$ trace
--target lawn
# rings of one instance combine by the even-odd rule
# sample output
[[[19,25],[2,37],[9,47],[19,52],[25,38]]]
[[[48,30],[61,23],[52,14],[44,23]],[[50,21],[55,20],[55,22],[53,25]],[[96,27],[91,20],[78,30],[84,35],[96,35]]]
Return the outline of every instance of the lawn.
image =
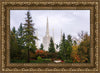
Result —
[[[52,59],[42,59],[40,60],[30,60],[30,63],[52,63],[54,62],[50,60]],[[11,63],[27,63],[27,60],[11,60]]]

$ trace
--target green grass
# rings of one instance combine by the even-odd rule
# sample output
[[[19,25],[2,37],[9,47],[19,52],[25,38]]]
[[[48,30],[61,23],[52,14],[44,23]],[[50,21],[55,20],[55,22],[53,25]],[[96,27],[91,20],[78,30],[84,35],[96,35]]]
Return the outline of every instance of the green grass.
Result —
[[[51,63],[52,62],[51,59],[44,59],[40,60],[31,60],[31,63]]]
[[[40,60],[30,60],[30,63],[51,63],[52,62],[51,59],[44,59]],[[27,60],[11,60],[11,63],[27,63]]]
[[[27,63],[27,60],[13,60],[9,61],[12,63]]]

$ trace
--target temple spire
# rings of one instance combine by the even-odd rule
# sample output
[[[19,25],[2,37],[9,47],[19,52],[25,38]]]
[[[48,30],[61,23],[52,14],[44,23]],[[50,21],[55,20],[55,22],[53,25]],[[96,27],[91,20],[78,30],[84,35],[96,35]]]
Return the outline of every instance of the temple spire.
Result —
[[[46,34],[48,37],[49,33],[49,26],[48,22],[48,18],[47,16],[47,21],[46,30]]]
[[[62,28],[61,30],[61,41],[63,36],[62,33]]]
[[[39,44],[37,39],[36,42],[36,47],[39,48]],[[36,36],[38,37],[38,32],[36,32]]]
[[[53,29],[53,43],[54,41],[54,27]]]

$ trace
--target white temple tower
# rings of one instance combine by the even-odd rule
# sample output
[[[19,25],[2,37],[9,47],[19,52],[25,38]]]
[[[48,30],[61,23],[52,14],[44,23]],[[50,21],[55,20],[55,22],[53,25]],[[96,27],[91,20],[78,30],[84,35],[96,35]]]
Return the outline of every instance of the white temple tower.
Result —
[[[44,37],[43,38],[43,42],[44,50],[47,51],[48,51],[50,40],[49,29],[48,18],[47,18],[46,31],[46,33]]]
[[[61,31],[61,42],[63,38],[62,30]]]
[[[36,46],[39,50],[39,43],[37,39],[36,42]],[[36,32],[36,36],[38,39],[38,32]]]

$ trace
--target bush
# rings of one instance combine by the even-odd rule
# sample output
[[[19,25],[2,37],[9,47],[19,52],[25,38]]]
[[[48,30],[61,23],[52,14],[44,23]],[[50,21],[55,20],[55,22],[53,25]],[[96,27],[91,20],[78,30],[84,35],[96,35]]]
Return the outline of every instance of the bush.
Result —
[[[49,63],[52,62],[51,59],[43,59],[42,61],[45,63]]]
[[[30,58],[33,59],[37,59],[38,55],[35,53],[30,52]]]
[[[47,58],[57,58],[57,53],[48,53]]]
[[[52,62],[51,59],[43,59],[41,60],[32,60],[29,62],[34,63],[51,63]],[[40,57],[39,56],[39,58],[40,58]]]
[[[27,63],[27,60],[15,60],[13,59],[9,61],[12,63]]]
[[[41,60],[43,59],[39,56],[38,55],[37,60]]]
[[[73,63],[73,61],[71,60],[65,60],[65,63]]]

